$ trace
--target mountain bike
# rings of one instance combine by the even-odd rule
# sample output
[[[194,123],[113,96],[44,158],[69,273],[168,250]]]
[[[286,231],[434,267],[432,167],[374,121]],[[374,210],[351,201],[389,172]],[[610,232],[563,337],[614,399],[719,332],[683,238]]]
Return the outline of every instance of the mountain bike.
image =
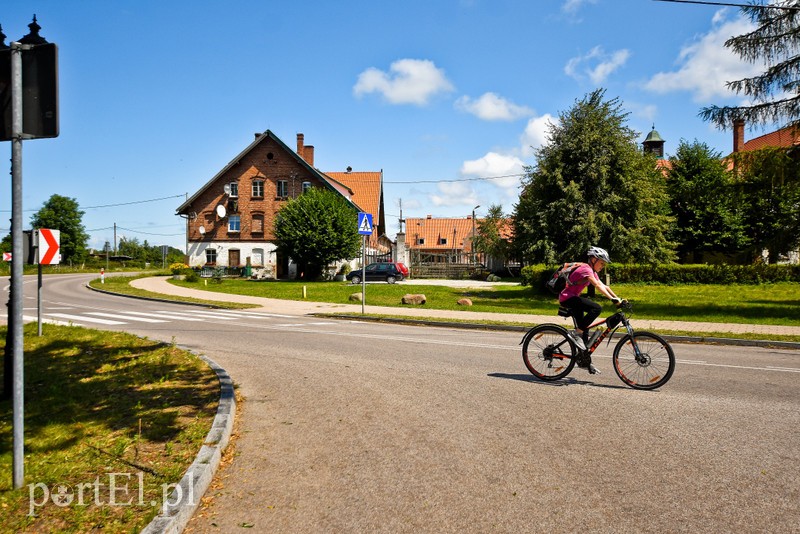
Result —
[[[605,324],[605,330],[595,330],[595,336],[591,339],[586,351],[581,351],[570,337],[566,328],[556,324],[544,324],[536,326],[527,332],[521,341],[523,358],[526,367],[536,377],[545,381],[553,381],[566,377],[581,359],[588,359],[605,338],[612,336],[622,326],[626,331],[614,348],[612,359],[614,369],[619,378],[629,386],[636,389],[651,390],[664,385],[671,377],[675,368],[675,356],[672,348],[666,340],[654,333],[634,330],[629,321],[629,316],[632,312],[632,305],[626,301],[621,302],[619,311],[605,320],[598,320],[588,328],[595,329]],[[572,317],[574,324],[576,320],[569,309],[560,306],[558,315],[564,317]]]

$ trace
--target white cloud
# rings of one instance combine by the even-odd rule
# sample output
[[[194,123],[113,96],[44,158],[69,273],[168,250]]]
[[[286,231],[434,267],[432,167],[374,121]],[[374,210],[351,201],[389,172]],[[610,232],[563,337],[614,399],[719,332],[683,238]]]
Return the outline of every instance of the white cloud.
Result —
[[[562,7],[562,11],[566,13],[574,14],[585,4],[595,4],[598,0],[566,0]]]
[[[533,114],[533,110],[525,106],[517,105],[491,92],[487,92],[478,98],[474,100],[467,96],[463,96],[456,100],[455,105],[456,109],[468,112],[476,116],[481,119],[489,121],[512,121]]]
[[[361,73],[353,89],[355,96],[360,96],[371,93],[380,93],[389,102],[393,104],[405,104],[426,105],[435,94],[449,92],[454,89],[452,84],[446,77],[443,70],[436,67],[432,60],[402,59],[392,63],[388,73],[375,68],[370,68]]]
[[[480,159],[465,161],[462,165],[460,174],[465,177],[479,177],[483,178],[498,177],[497,179],[488,180],[485,182],[505,189],[509,189],[518,187],[521,179],[518,175],[524,172],[525,163],[516,156],[500,154],[496,152],[489,152]]]
[[[604,51],[601,46],[595,46],[588,54],[570,59],[564,67],[564,72],[577,80],[581,80],[584,76],[588,76],[595,85],[601,84],[615,71],[624,65],[630,56],[629,50],[625,49],[618,50],[609,54]]]
[[[436,206],[449,206],[474,205],[478,203],[476,192],[465,182],[440,182],[437,187],[441,195],[434,194],[430,195],[431,202]]]
[[[707,103],[716,99],[735,96],[726,86],[726,82],[750,77],[760,72],[764,68],[744,62],[736,55],[724,46],[724,42],[732,36],[741,35],[754,29],[752,22],[740,17],[734,20],[727,21],[722,10],[714,15],[712,30],[681,50],[677,62],[679,66],[678,70],[670,72],[661,72],[653,76],[645,85],[646,89],[660,94],[681,91],[691,92],[696,103]]]
[[[539,117],[531,118],[527,124],[524,132],[521,136],[522,150],[523,157],[529,157],[533,155],[534,149],[538,148],[544,144],[547,140],[551,124],[557,124],[559,120],[548,113]]]

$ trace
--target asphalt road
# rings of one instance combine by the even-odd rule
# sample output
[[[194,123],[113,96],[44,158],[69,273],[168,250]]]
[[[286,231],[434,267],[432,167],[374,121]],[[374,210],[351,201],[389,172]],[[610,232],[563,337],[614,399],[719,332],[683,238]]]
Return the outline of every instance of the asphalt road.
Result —
[[[610,348],[603,348],[594,361],[604,373],[595,377],[576,369],[565,381],[541,383],[528,374],[520,358],[519,334],[327,320],[282,314],[280,310],[216,311],[102,295],[83,288],[87,275],[45,278],[44,318],[133,333],[180,344],[211,357],[229,371],[245,399],[235,460],[220,473],[208,508],[188,525],[191,532],[231,532],[247,527],[264,532],[800,532],[800,351],[705,345],[674,345],[679,362],[673,379],[658,392],[641,392],[625,387],[610,368]],[[35,282],[26,279],[26,308],[35,307]],[[110,321],[120,324],[90,323],[87,319]]]

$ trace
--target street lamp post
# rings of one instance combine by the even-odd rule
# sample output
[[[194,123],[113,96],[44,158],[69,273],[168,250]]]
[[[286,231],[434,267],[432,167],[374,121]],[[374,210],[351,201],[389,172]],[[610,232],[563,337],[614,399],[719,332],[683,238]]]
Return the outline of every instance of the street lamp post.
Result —
[[[480,205],[473,207],[472,214],[472,230],[471,243],[472,263],[474,268],[476,264],[475,248],[474,243],[476,229],[475,214],[476,210],[480,208]]]

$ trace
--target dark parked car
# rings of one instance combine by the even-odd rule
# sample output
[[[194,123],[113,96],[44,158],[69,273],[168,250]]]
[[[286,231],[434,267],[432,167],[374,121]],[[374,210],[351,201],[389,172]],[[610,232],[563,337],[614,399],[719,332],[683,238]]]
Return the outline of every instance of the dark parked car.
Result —
[[[405,276],[395,263],[371,263],[366,266],[366,281],[385,281],[391,284],[403,280]],[[362,269],[356,269],[346,275],[346,279],[355,284],[361,283],[362,279]]]

